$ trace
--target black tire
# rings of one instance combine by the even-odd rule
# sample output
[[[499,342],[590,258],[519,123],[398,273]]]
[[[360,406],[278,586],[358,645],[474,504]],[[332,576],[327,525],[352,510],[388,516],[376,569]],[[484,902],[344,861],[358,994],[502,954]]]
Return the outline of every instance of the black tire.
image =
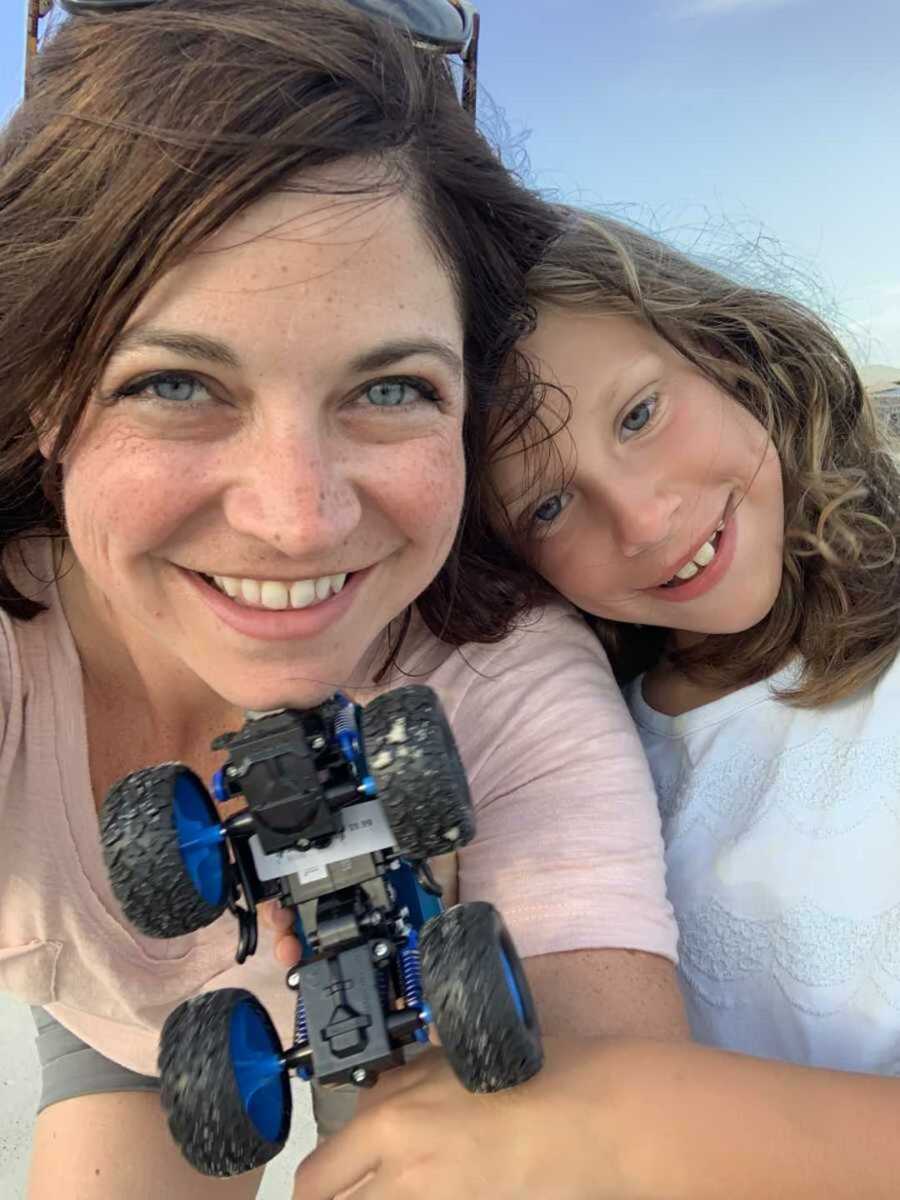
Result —
[[[471,902],[448,909],[422,927],[420,945],[423,992],[443,1048],[461,1083],[472,1093],[497,1092],[523,1082],[537,1073],[543,1062],[541,1039],[534,1003],[514,945],[496,909],[484,902]]]
[[[451,852],[471,841],[475,831],[474,814],[466,778],[448,722],[433,689],[415,684],[385,693],[363,709],[360,725],[367,769],[373,779],[401,856],[416,861]]]
[[[243,1006],[271,1043],[273,1052],[281,1053],[279,1038],[267,1013],[252,994],[242,989],[222,989],[188,1000],[175,1009],[164,1025],[160,1044],[159,1065],[162,1102],[174,1140],[189,1163],[203,1174],[218,1177],[234,1176],[261,1167],[281,1151],[289,1134],[292,1102],[288,1072],[284,1069],[271,1082],[275,1107],[281,1106],[274,1125],[265,1134],[246,1108],[232,1057],[232,1022]]]
[[[213,923],[227,907],[231,885],[231,872],[224,841],[212,850],[221,869],[221,894],[212,902],[201,894],[192,878],[181,851],[174,807],[176,787],[190,787],[197,806],[208,805],[207,816],[211,825],[220,822],[215,807],[202,781],[183,764],[171,763],[136,771],[116,784],[109,792],[100,814],[101,841],[108,874],[115,894],[128,920],[147,936],[167,939],[188,934]]]

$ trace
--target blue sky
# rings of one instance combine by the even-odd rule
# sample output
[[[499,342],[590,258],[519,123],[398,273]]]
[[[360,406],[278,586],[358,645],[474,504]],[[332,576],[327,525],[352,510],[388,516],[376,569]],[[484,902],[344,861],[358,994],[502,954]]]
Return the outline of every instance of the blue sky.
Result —
[[[489,128],[501,132],[510,157],[525,149],[533,183],[563,199],[611,209],[725,262],[734,261],[770,286],[788,288],[820,308],[844,333],[857,360],[900,364],[900,5],[896,0],[627,0],[480,0],[483,24],[480,80],[488,97],[481,105]],[[20,85],[24,0],[0,0],[0,114],[13,108]]]

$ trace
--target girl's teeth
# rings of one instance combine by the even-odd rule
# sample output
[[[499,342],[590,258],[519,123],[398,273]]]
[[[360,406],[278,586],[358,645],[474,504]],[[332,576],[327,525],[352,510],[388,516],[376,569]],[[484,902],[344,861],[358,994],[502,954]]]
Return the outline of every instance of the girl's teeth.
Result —
[[[715,549],[711,543],[707,540],[699,549],[694,556],[694,562],[699,566],[706,566],[711,562],[715,555]]]
[[[684,580],[688,580],[697,574],[700,568],[693,561],[689,561],[680,569],[676,573],[676,578]]]

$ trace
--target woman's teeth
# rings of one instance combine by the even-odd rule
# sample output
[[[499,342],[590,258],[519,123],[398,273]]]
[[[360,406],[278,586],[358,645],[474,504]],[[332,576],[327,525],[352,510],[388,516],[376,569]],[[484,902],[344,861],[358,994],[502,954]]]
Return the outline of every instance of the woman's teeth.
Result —
[[[301,609],[323,601],[341,591],[348,577],[346,572],[307,580],[289,581],[262,581],[253,579],[217,576],[208,577],[218,589],[239,603],[246,606],[274,610]]]

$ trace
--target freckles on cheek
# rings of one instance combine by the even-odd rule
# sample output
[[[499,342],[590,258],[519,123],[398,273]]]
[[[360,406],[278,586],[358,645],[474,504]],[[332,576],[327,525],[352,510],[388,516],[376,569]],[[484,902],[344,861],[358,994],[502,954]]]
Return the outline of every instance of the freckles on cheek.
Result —
[[[64,464],[63,493],[67,524],[75,548],[107,557],[114,544],[124,553],[152,548],[171,533],[196,505],[203,472],[195,456],[161,453],[158,445],[139,438],[110,435],[81,440]]]

